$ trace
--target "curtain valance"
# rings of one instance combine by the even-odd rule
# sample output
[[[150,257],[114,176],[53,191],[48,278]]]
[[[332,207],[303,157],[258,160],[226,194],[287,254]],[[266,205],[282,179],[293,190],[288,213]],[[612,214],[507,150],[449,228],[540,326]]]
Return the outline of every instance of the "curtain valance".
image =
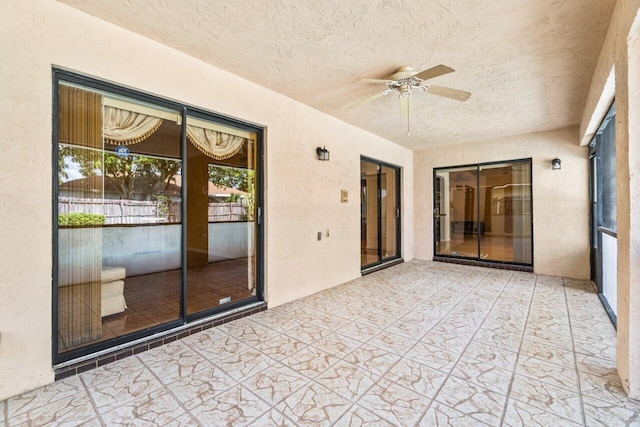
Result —
[[[200,151],[207,156],[217,160],[222,160],[230,158],[239,152],[248,140],[243,137],[200,127],[192,125],[187,125],[187,136],[190,142]]]
[[[105,105],[103,116],[103,133],[105,142],[117,145],[129,145],[138,143],[143,141],[155,133],[162,124],[163,119],[147,115]]]

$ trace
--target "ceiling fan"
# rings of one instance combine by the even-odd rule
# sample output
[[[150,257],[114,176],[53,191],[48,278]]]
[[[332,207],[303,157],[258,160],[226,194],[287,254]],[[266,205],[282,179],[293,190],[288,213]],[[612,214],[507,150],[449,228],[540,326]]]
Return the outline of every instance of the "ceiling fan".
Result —
[[[412,95],[414,90],[420,92],[448,98],[463,102],[469,99],[471,93],[456,89],[428,84],[424,81],[456,71],[445,65],[438,65],[429,69],[418,72],[409,66],[404,66],[399,68],[390,76],[386,79],[362,79],[357,82],[362,83],[383,84],[388,87],[381,92],[358,101],[348,106],[347,109],[355,109],[367,103],[389,94],[395,91],[399,93],[401,115],[407,118],[407,133],[409,136],[409,117],[412,111]]]

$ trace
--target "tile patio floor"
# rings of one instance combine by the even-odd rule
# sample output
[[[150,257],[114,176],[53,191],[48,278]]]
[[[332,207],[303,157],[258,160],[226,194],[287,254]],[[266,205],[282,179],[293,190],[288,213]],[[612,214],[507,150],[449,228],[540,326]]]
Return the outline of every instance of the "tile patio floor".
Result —
[[[0,403],[0,427],[19,425],[215,425],[460,426],[566,426],[583,425],[624,426],[640,425],[640,402],[626,399],[615,371],[615,332],[589,282],[532,274],[413,260],[294,302],[208,330]]]

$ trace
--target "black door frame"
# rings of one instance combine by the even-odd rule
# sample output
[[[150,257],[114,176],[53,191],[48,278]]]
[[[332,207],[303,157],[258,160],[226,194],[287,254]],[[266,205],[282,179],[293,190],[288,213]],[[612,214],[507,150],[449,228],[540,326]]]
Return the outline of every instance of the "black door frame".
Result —
[[[378,255],[378,259],[376,262],[364,265],[361,264],[361,271],[376,269],[377,267],[391,263],[402,258],[401,247],[402,238],[401,233],[401,167],[390,163],[364,156],[360,157],[361,162],[364,161],[378,166],[377,187],[376,195],[377,201]],[[382,258],[382,221],[381,186],[382,166],[395,170],[395,218],[396,238],[395,244],[396,248],[394,256]],[[360,239],[362,239],[362,230]]]
[[[264,126],[249,123],[211,111],[98,79],[64,69],[53,67],[52,72],[52,203],[52,246],[53,252],[52,281],[52,360],[54,365],[85,357],[143,339],[181,327],[194,321],[232,311],[264,300],[264,226],[265,222],[264,207]],[[186,283],[186,220],[187,180],[183,179],[182,192],[182,215],[181,258],[182,262],[181,303],[179,316],[176,320],[135,332],[60,353],[58,347],[58,266],[57,259],[58,237],[58,105],[58,88],[60,81],[76,84],[89,88],[135,99],[181,112],[182,116],[182,123],[186,123],[187,114],[207,119],[225,125],[256,133],[256,201],[256,244],[255,248],[256,266],[256,295],[250,298],[207,310],[187,316],[186,307],[187,300]],[[182,172],[185,178],[189,172],[186,163],[186,126],[182,126],[181,140]]]
[[[433,238],[433,256],[439,258],[461,259],[465,260],[486,262],[492,264],[500,264],[529,267],[533,267],[534,263],[534,240],[533,236],[534,230],[534,214],[533,207],[534,203],[533,188],[533,171],[532,158],[522,158],[518,159],[459,165],[433,168],[432,177],[432,193],[433,199],[432,201],[434,209],[432,210]],[[454,255],[437,253],[436,228],[436,209],[435,211],[437,193],[436,189],[437,175],[438,171],[449,169],[464,168],[470,168],[475,167],[476,175],[476,188],[480,189],[480,167],[506,163],[525,163],[526,161],[529,165],[529,181],[532,187],[531,196],[531,230],[532,234],[531,243],[531,263],[521,263],[510,261],[484,259],[480,258],[480,232],[481,228],[480,221],[480,191],[477,191],[476,199],[477,205],[477,220],[475,226],[478,231],[477,246],[477,257],[469,257]]]

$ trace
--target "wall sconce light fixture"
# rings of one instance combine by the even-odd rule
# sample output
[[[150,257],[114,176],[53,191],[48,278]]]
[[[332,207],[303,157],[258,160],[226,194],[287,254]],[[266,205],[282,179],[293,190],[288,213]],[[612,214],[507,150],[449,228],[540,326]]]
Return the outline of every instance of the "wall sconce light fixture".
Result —
[[[329,161],[330,157],[330,152],[325,148],[327,147],[320,148],[322,147],[317,147],[316,151],[318,156],[318,160],[323,161]]]
[[[561,168],[561,161],[560,159],[556,157],[551,161],[552,169],[553,170],[560,170]]]

